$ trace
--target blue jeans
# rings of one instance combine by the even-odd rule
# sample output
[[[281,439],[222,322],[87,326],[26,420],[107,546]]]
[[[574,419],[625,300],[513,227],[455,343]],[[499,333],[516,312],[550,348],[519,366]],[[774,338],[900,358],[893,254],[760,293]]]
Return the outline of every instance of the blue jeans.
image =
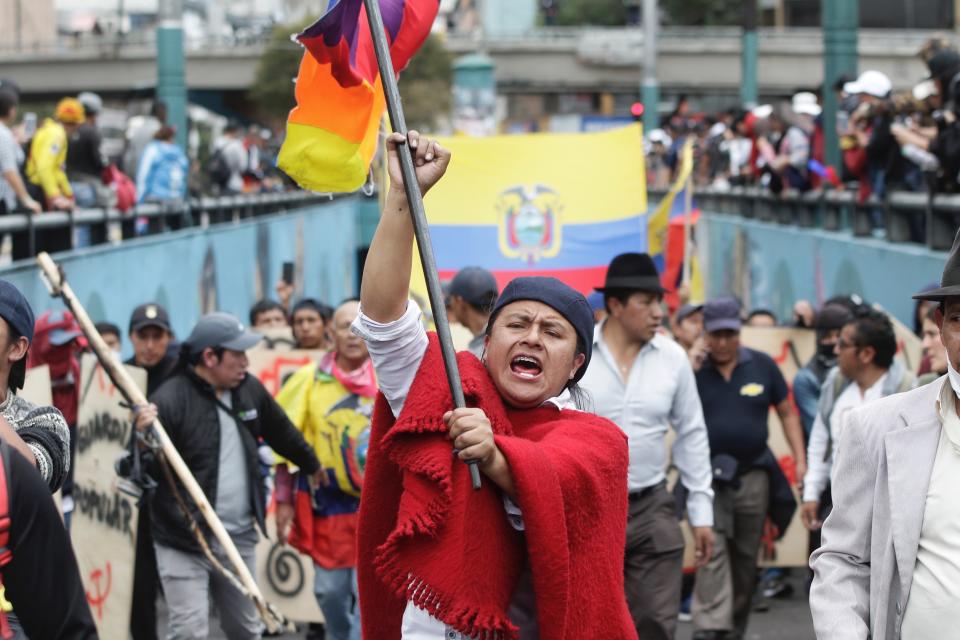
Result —
[[[324,627],[326,640],[360,640],[359,600],[357,596],[357,582],[355,568],[328,570],[314,564],[315,572],[314,594],[325,619]]]
[[[74,196],[77,207],[81,209],[87,209],[97,207],[97,192],[95,186],[88,182],[82,181],[71,182],[71,187],[74,192]],[[91,246],[92,242],[92,232],[90,226],[77,226],[74,231],[74,248],[81,248]]]

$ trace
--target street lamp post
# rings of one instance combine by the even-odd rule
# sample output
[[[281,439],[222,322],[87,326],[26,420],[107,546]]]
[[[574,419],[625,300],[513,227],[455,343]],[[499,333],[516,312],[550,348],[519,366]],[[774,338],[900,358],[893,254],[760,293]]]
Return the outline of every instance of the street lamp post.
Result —
[[[659,127],[659,87],[657,77],[657,41],[658,17],[657,0],[643,0],[643,48],[644,52],[643,67],[643,77],[641,91],[641,100],[644,106],[644,111],[642,116],[645,134]]]
[[[824,82],[822,90],[824,107],[823,111],[825,159],[828,166],[839,167],[841,159],[839,144],[839,135],[836,127],[838,104],[837,98],[832,86],[841,74],[857,75],[857,56],[859,0],[824,0],[822,7],[822,20],[824,44]]]
[[[160,0],[159,9],[159,24],[157,30],[157,80],[156,97],[167,106],[167,124],[176,127],[176,142],[182,148],[186,148],[187,138],[187,93],[185,77],[185,66],[182,23],[182,0]]]
[[[746,0],[743,4],[743,28],[741,50],[741,89],[740,94],[742,107],[751,108],[756,106],[758,102],[758,65],[757,0]]]

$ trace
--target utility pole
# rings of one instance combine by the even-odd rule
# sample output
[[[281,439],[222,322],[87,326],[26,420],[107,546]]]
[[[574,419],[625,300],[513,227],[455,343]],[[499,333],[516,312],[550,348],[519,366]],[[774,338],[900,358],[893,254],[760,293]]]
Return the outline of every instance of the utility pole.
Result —
[[[757,0],[744,0],[743,5],[743,17],[741,53],[741,89],[740,93],[741,103],[744,108],[752,108],[758,104],[758,87],[757,70],[758,46],[757,23]]]
[[[642,62],[643,66],[643,76],[641,88],[641,101],[644,107],[642,118],[644,130],[646,134],[659,127],[659,86],[657,76],[657,38],[659,26],[657,0],[643,0],[643,46],[644,58]]]
[[[165,103],[167,110],[167,124],[176,127],[176,143],[185,150],[187,141],[187,93],[185,77],[185,61],[183,43],[182,18],[183,12],[182,0],[160,0],[159,9],[159,25],[157,29],[157,79],[156,98]]]
[[[16,22],[15,34],[16,52],[19,53],[22,51],[22,27],[23,23],[22,16],[22,0],[15,0],[15,24]]]
[[[827,165],[839,168],[841,159],[839,144],[839,137],[836,126],[839,104],[832,86],[841,74],[856,76],[858,64],[857,56],[859,13],[859,0],[824,0],[822,7],[822,20],[824,44],[824,82],[822,90],[824,106],[823,115],[825,151],[825,158]]]

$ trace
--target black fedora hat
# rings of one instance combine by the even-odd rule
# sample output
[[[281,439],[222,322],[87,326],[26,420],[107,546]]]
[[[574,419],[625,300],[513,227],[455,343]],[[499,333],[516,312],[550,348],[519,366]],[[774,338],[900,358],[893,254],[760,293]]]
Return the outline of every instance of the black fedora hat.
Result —
[[[913,298],[919,300],[942,301],[949,297],[960,296],[960,231],[959,229],[947,260],[941,279],[939,288],[915,294]]]
[[[660,277],[652,258],[647,253],[625,253],[617,256],[612,260],[608,269],[603,287],[596,287],[597,291],[603,292],[611,290],[638,290],[662,294],[666,292],[661,283]]]

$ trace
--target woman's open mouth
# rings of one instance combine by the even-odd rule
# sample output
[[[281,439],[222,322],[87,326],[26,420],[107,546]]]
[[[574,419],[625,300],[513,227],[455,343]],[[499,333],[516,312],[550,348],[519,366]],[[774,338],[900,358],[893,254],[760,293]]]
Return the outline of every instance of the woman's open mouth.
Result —
[[[512,372],[517,376],[523,379],[531,380],[537,378],[542,372],[542,366],[539,360],[533,356],[525,355],[517,355],[511,362],[510,367]]]

